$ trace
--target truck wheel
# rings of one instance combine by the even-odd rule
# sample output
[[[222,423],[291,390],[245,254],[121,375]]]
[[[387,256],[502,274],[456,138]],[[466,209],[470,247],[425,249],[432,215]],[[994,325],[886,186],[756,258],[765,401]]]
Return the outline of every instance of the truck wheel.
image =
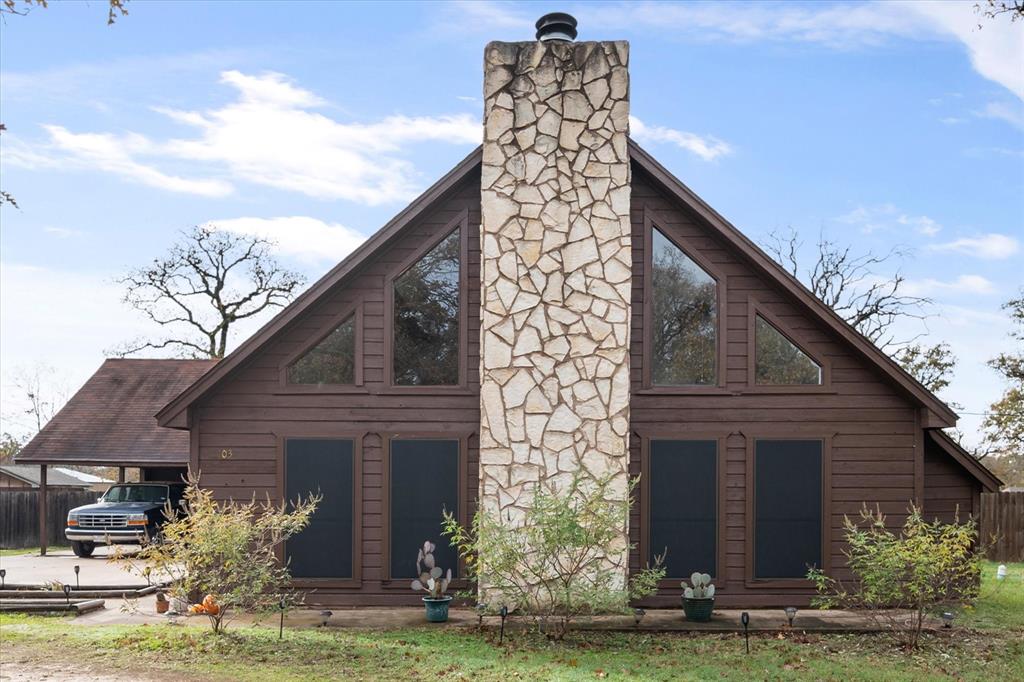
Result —
[[[71,546],[74,554],[79,557],[86,558],[91,557],[95,548],[95,544],[92,542],[78,541],[72,541]]]

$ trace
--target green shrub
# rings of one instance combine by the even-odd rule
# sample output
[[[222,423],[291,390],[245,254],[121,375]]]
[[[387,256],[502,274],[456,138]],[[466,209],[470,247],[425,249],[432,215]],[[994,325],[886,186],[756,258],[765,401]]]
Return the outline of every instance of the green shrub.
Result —
[[[211,490],[200,488],[197,477],[190,476],[185,494],[185,513],[176,515],[170,507],[164,510],[169,520],[162,526],[162,542],[145,544],[139,553],[131,557],[114,556],[125,561],[138,573],[170,578],[174,582],[168,590],[172,597],[190,604],[200,603],[209,594],[217,608],[202,613],[208,616],[213,632],[221,633],[236,612],[265,612],[298,602],[298,596],[289,589],[290,575],[287,565],[278,559],[277,551],[287,539],[306,528],[321,498],[317,496],[292,501],[290,512],[285,504],[276,505],[269,500],[258,502],[254,498],[247,502],[216,502]]]
[[[614,477],[610,476],[598,481],[582,480],[577,475],[567,490],[557,491],[553,488],[538,485],[522,520],[517,523],[508,522],[482,511],[476,512],[470,528],[465,528],[449,513],[445,513],[444,532],[465,562],[468,576],[485,595],[499,599],[509,608],[531,616],[540,632],[555,639],[563,639],[572,621],[584,615],[627,612],[630,600],[653,594],[665,573],[660,560],[624,582],[624,569],[613,565],[605,558],[609,549],[618,555],[618,544],[626,557],[631,546],[623,545],[631,501],[612,491]],[[631,496],[635,480],[629,484],[627,497]]]
[[[889,530],[880,511],[872,511],[865,506],[857,523],[845,518],[845,536],[848,547],[844,552],[852,579],[842,580],[827,576],[820,569],[812,569],[807,576],[814,582],[819,594],[814,603],[823,608],[848,608],[865,610],[875,618],[885,621],[894,632],[901,633],[903,643],[910,649],[916,648],[926,615],[974,601],[978,595],[982,561],[976,525],[971,518],[961,524],[958,516],[953,523],[927,522],[917,506],[910,506],[908,518],[898,533]],[[906,618],[908,609],[912,615],[908,626]]]

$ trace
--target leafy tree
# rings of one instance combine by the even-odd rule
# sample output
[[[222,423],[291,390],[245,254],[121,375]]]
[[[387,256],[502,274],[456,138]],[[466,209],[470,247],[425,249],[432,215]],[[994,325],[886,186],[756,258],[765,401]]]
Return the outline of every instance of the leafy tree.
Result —
[[[276,552],[286,540],[305,529],[322,498],[313,496],[277,506],[268,499],[264,502],[216,502],[212,490],[200,488],[198,477],[190,476],[185,494],[185,507],[180,514],[169,506],[163,510],[168,519],[162,528],[162,542],[146,543],[138,554],[128,556],[116,551],[112,560],[125,562],[135,573],[165,577],[173,581],[170,591],[172,597],[193,605],[193,612],[208,616],[213,631],[220,634],[238,613],[264,613],[298,601],[300,596],[289,590],[290,578],[289,567],[278,560]]]
[[[127,288],[123,301],[168,331],[163,338],[153,341],[136,341],[128,344],[118,354],[127,355],[146,349],[173,349],[186,356],[220,358],[226,354],[230,331],[235,322],[256,316],[266,310],[287,304],[304,283],[304,277],[280,266],[272,254],[273,243],[261,237],[220,231],[212,227],[197,226],[183,234],[166,256],[154,260],[151,265],[133,270],[118,281]]]
[[[445,512],[444,532],[465,562],[469,579],[477,584],[481,595],[495,596],[502,603],[533,618],[539,632],[557,640],[564,638],[572,622],[582,616],[603,613],[620,613],[626,611],[630,600],[653,594],[665,573],[660,561],[634,575],[624,585],[621,568],[612,565],[606,558],[607,550],[621,545],[631,503],[613,494],[614,477],[609,476],[597,481],[584,480],[576,476],[566,491],[538,485],[521,523],[504,522],[501,518],[482,510],[476,513],[470,528],[464,528],[451,513]]]
[[[897,352],[895,359],[929,391],[938,392],[948,386],[957,361],[948,344],[941,343],[931,346],[915,343],[904,348]]]
[[[887,527],[884,515],[865,506],[857,523],[845,517],[845,534],[847,548],[843,550],[852,579],[848,580],[828,576],[819,569],[812,569],[807,576],[814,582],[819,594],[815,601],[818,607],[862,610],[876,620],[886,622],[908,649],[916,649],[927,614],[936,615],[941,608],[973,602],[978,594],[983,554],[978,544],[978,530],[972,518],[960,524],[958,517],[953,523],[926,522],[919,508],[912,506],[901,531],[895,533]],[[913,616],[908,630],[905,616],[892,610],[910,610]]]
[[[13,459],[21,450],[23,445],[21,441],[9,433],[5,432],[0,437],[0,464],[6,464],[13,463]]]
[[[1011,338],[1019,342],[1016,351],[999,355],[987,364],[996,370],[1009,385],[1000,399],[992,404],[982,426],[986,433],[986,442],[1007,454],[1020,453],[1024,452],[1024,296],[1005,303],[1003,309],[1008,311],[1016,327],[1011,333]]]

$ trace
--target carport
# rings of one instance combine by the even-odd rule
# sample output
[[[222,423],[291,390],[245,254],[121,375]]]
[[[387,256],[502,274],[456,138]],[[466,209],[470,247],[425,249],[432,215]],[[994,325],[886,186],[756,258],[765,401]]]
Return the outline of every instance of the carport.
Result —
[[[45,555],[47,547],[48,466],[100,466],[117,468],[119,482],[125,481],[127,470],[137,468],[140,481],[177,481],[186,475],[190,454],[189,432],[158,426],[154,415],[214,365],[214,360],[147,359],[107,359],[67,403],[14,458],[17,464],[39,465],[38,509],[40,553]]]

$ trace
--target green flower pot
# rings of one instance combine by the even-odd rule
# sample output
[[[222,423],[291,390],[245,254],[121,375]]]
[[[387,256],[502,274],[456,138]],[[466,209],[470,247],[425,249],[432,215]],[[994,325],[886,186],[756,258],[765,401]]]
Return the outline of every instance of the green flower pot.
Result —
[[[453,597],[449,596],[438,598],[423,597],[422,600],[425,604],[426,616],[428,622],[447,622],[449,614],[449,604]]]
[[[710,621],[714,605],[714,598],[696,599],[688,599],[683,597],[683,608],[687,620],[695,622],[706,622]]]

